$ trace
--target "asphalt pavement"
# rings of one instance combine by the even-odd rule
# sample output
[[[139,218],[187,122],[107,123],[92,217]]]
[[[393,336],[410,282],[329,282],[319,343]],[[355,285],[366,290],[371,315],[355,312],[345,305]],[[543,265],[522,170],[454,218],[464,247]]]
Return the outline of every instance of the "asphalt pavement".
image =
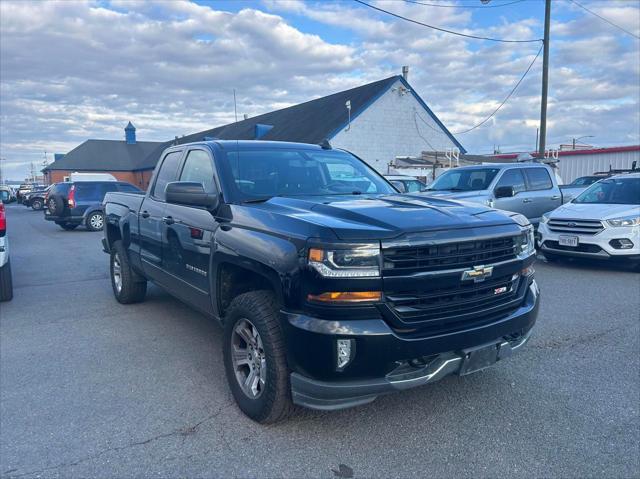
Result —
[[[583,262],[535,265],[543,299],[534,337],[522,352],[490,369],[466,377],[450,377],[435,384],[380,398],[370,405],[332,413],[309,412],[277,425],[261,426],[246,418],[236,407],[227,386],[221,358],[221,330],[218,325],[157,288],[151,286],[145,303],[123,306],[114,301],[108,276],[108,256],[101,251],[101,232],[65,231],[20,205],[8,205],[7,214],[14,282],[14,300],[0,304],[0,477],[344,477],[640,477],[640,274]]]

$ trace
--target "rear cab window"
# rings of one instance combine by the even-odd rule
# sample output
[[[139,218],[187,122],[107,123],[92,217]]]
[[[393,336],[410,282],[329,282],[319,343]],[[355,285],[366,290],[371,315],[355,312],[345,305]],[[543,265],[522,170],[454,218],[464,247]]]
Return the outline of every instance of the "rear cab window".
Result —
[[[525,168],[524,170],[527,178],[528,188],[526,188],[530,191],[534,191],[552,189],[553,187],[553,183],[548,172],[546,168]]]

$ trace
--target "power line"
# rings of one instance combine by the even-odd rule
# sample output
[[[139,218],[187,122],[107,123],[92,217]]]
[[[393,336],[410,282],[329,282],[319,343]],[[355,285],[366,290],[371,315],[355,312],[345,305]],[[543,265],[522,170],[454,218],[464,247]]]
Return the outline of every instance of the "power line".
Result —
[[[637,39],[640,39],[640,36],[637,35],[631,32],[602,16],[582,5],[574,0],[568,0],[572,3],[607,23],[632,36]]]
[[[423,23],[413,19],[388,11],[365,2],[361,0],[354,0],[354,1],[367,7],[406,21],[439,31],[463,37],[475,39],[506,43],[526,43],[541,42],[543,39],[515,40],[499,39],[488,37],[484,37],[462,33]]]
[[[455,5],[447,4],[448,5],[427,3],[414,0],[405,0],[405,2],[415,4],[426,6],[442,8],[478,8],[482,9],[495,8],[502,7],[519,3],[526,1],[524,0],[515,0],[507,3],[492,5],[465,5],[459,4]]]
[[[458,135],[467,133],[476,129],[484,124],[494,116],[506,103],[515,92],[518,87],[522,82],[529,72],[535,63],[540,54],[542,50],[543,46],[541,46],[536,55],[528,67],[513,88],[505,98],[495,110],[487,117],[479,123],[472,127],[463,131],[455,132],[450,133],[453,135]],[[436,131],[443,133],[441,130],[437,130],[427,123],[423,118],[418,115],[418,116],[427,126]]]

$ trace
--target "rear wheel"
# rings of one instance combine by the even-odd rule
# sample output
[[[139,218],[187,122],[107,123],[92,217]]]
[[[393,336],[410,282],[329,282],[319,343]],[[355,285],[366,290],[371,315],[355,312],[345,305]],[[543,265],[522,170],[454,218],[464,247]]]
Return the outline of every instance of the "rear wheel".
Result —
[[[79,225],[78,224],[62,223],[56,223],[63,229],[69,231],[76,229]]]
[[[121,241],[115,241],[111,248],[110,267],[110,272],[112,287],[116,300],[123,304],[129,304],[139,302],[143,300],[146,294],[147,284],[146,280],[132,270],[125,247]]]
[[[97,211],[90,214],[86,219],[86,226],[88,230],[93,231],[99,231],[103,230],[104,222],[104,216],[102,212]]]
[[[290,390],[289,371],[286,360],[284,340],[278,316],[279,309],[273,293],[266,291],[253,291],[238,296],[232,302],[225,318],[224,341],[224,362],[227,379],[233,395],[240,409],[253,420],[262,423],[273,423],[284,419],[294,411]]]
[[[8,301],[12,299],[13,295],[12,281],[11,268],[10,261],[8,261],[4,266],[0,267],[0,301]]]
[[[34,210],[42,210],[44,205],[42,200],[38,199],[34,199],[31,203],[31,208]]]

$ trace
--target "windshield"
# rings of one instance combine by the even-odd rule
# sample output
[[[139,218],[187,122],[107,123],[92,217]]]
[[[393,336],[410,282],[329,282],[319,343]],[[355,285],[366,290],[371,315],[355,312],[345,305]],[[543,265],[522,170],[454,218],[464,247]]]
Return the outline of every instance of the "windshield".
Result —
[[[430,190],[441,191],[445,190],[452,191],[471,191],[484,190],[488,189],[491,183],[499,171],[498,168],[473,168],[469,169],[450,169],[437,178],[428,188]]]
[[[391,194],[396,192],[382,177],[366,164],[349,153],[334,150],[288,149],[277,149],[243,150],[229,153],[222,157],[222,168],[226,170],[224,177],[233,180],[227,182],[227,188],[234,200],[239,202],[268,199],[274,196],[341,195],[350,194]]]
[[[640,205],[640,178],[612,178],[595,183],[573,200],[574,203],[591,204],[609,204]]]

